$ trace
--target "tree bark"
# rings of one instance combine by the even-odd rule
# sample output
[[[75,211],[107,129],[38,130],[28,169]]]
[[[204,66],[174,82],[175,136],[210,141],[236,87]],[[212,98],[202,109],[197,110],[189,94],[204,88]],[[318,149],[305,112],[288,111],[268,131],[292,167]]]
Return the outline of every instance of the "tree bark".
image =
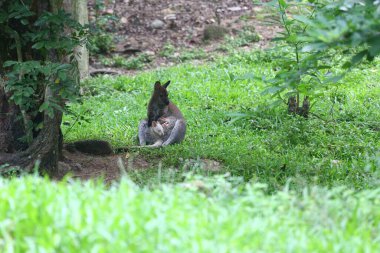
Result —
[[[45,117],[44,123],[44,127],[37,137],[33,142],[29,148],[24,151],[13,153],[0,153],[0,159],[2,167],[0,168],[0,172],[4,172],[10,167],[19,167],[24,171],[28,172],[32,170],[36,163],[40,163],[39,164],[40,169],[45,170],[49,174],[56,174],[58,167],[58,162],[60,154],[59,149],[59,142],[60,128],[59,128],[62,117],[62,113],[57,112],[53,118]]]
[[[64,0],[63,4],[65,11],[72,14],[73,18],[77,21],[82,25],[84,25],[88,24],[88,17],[87,0]],[[78,46],[76,49],[76,58],[78,62],[78,67],[80,74],[80,78],[81,80],[86,78],[89,77],[89,53],[85,45],[81,45],[83,46]]]
[[[309,97],[307,96],[305,96],[302,104],[302,107],[299,106],[300,102],[299,96],[293,96],[288,99],[288,114],[295,115],[299,115],[305,118],[308,118],[310,109],[310,104]]]
[[[25,127],[19,119],[23,116],[19,108],[14,104],[10,98],[11,94],[5,93],[5,88],[7,80],[2,76],[6,73],[1,63],[0,68],[0,174],[8,170],[9,168],[18,167],[22,170],[27,172],[32,170],[37,162],[39,168],[45,171],[49,174],[55,174],[58,169],[58,161],[61,156],[62,146],[62,134],[60,128],[62,120],[62,112],[55,109],[52,117],[41,113],[31,120],[36,124],[43,123],[42,129],[35,133],[31,142],[23,147],[17,146],[18,138],[25,134]],[[50,11],[55,12],[62,7],[62,0],[52,0],[48,1],[40,0],[33,0],[30,7],[32,11],[38,15],[46,11]],[[0,62],[17,59],[17,55],[10,45],[14,44],[14,38],[4,36],[0,44],[0,49],[5,50],[0,53]],[[63,102],[58,93],[53,93],[48,86],[43,89],[37,90],[36,94],[44,94],[43,100],[47,101],[53,98],[58,103],[63,105]],[[56,51],[52,50],[49,55],[50,61],[57,62],[60,60]],[[23,53],[30,56],[34,55],[32,50],[27,44],[22,49]],[[0,29],[0,35],[5,34]],[[40,60],[37,55],[36,60]]]

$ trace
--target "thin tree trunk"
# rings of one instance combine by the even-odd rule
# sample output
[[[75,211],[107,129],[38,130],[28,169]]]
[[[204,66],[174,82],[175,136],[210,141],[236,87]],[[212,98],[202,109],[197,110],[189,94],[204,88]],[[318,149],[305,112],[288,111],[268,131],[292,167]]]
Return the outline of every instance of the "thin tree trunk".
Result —
[[[64,0],[63,4],[65,11],[72,14],[73,18],[77,21],[82,25],[84,25],[88,24],[88,17],[87,0]],[[88,77],[89,75],[89,53],[85,45],[81,45],[76,48],[76,58],[78,62],[78,67],[80,74],[80,78],[81,80]]]

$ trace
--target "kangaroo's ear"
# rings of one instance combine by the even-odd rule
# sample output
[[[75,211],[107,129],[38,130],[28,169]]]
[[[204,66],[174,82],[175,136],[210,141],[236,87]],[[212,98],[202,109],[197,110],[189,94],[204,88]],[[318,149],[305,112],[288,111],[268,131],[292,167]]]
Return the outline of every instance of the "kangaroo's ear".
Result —
[[[164,84],[163,85],[164,88],[167,88],[171,81],[170,80],[168,81]]]
[[[158,89],[162,86],[161,85],[160,81],[156,81],[155,85],[154,86],[155,89]]]
[[[155,121],[153,121],[152,124],[153,127],[156,127],[157,126],[157,122]]]

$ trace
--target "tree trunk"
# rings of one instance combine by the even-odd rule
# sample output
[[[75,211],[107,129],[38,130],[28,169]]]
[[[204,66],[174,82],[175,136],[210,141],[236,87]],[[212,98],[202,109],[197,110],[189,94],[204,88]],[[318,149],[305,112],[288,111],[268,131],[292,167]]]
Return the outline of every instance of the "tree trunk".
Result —
[[[288,99],[288,113],[292,115],[299,115],[305,118],[308,118],[310,109],[310,104],[309,97],[307,96],[305,96],[302,104],[302,107],[299,106],[300,102],[300,99],[298,94],[297,96],[293,96]]]
[[[64,0],[63,4],[65,11],[72,14],[73,18],[77,21],[82,25],[84,25],[88,24],[88,17],[87,0]],[[87,78],[89,75],[89,53],[85,45],[81,45],[83,46],[78,46],[76,49],[76,58],[78,62],[78,66],[80,74],[80,78],[81,80]]]
[[[30,171],[37,163],[40,169],[44,170],[49,174],[55,174],[58,169],[58,161],[61,156],[62,146],[62,134],[60,128],[62,120],[62,111],[55,109],[52,117],[45,113],[39,113],[33,118],[29,120],[36,125],[43,123],[42,129],[34,131],[31,142],[20,145],[19,137],[25,136],[27,127],[22,119],[26,115],[13,102],[10,98],[12,94],[5,91],[7,80],[5,76],[6,73],[3,67],[3,62],[10,60],[22,62],[18,47],[16,51],[11,45],[15,44],[15,38],[10,36],[2,36],[8,33],[0,29],[0,35],[2,38],[0,42],[0,141],[0,174],[6,171],[10,168],[17,167],[24,171]],[[38,16],[45,11],[55,12],[62,8],[62,0],[52,0],[48,1],[42,0],[34,0],[30,5],[31,10]],[[57,92],[53,92],[48,86],[43,89],[35,90],[36,94],[43,94],[43,101],[54,99],[58,104],[63,105],[63,101]],[[32,50],[31,45],[27,45],[23,44],[22,52],[24,56],[32,57],[37,57],[36,60],[40,60]],[[58,53],[53,50],[49,54],[49,59],[53,62],[59,62]],[[21,34],[23,27],[19,32],[17,24],[12,26],[12,29]],[[2,3],[0,2],[0,8]]]
[[[18,167],[23,170],[29,171],[38,163],[41,169],[45,170],[49,174],[53,174],[57,172],[58,164],[62,146],[60,142],[61,134],[60,127],[62,119],[62,112],[56,110],[53,117],[50,117],[46,114],[44,115],[43,128],[38,134],[29,147],[25,150],[20,150],[12,153],[13,149],[7,151],[10,153],[0,153],[0,166],[0,172],[6,171],[10,167]],[[0,132],[0,134],[7,134],[9,138],[9,144],[12,148],[14,145],[14,138],[11,130]],[[54,95],[48,87],[44,98],[47,100]],[[9,117],[5,119],[9,122],[14,117],[13,113],[8,113]],[[2,100],[2,102],[7,102],[6,100]]]
[[[59,128],[62,117],[61,113],[57,113],[53,118],[47,117],[44,122],[44,126],[43,130],[39,133],[38,137],[34,140],[31,146],[24,151],[13,153],[0,153],[0,159],[2,167],[0,172],[8,171],[6,170],[10,167],[18,167],[24,171],[29,172],[35,165],[37,163],[41,169],[45,170],[49,174],[55,174],[57,171],[58,162],[60,154],[59,145],[59,140],[60,130]]]

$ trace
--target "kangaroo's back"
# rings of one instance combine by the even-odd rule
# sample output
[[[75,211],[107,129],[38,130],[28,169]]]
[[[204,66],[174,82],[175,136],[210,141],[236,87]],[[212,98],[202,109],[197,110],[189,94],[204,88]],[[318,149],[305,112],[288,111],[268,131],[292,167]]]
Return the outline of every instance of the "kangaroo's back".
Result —
[[[170,101],[165,112],[163,116],[166,117],[171,117],[171,116],[176,118],[177,119],[184,119],[183,115],[179,109],[175,104]]]

